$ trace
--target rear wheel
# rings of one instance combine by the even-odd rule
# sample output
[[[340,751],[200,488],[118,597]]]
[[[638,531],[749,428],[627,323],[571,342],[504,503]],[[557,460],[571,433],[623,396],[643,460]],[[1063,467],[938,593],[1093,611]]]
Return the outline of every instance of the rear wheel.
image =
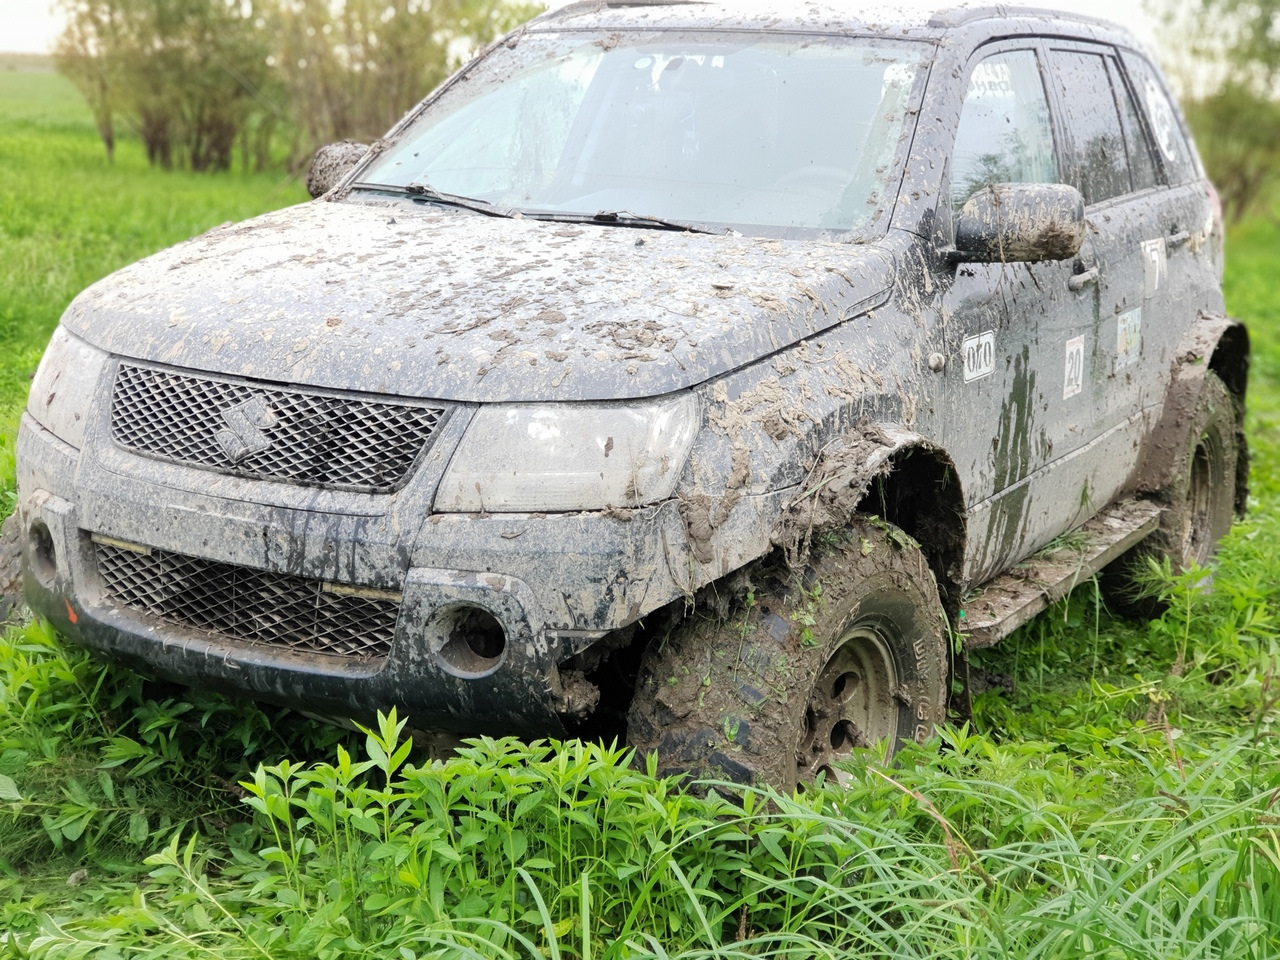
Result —
[[[944,716],[947,684],[947,648],[941,604],[934,578],[921,551],[899,529],[860,519],[802,570],[762,567],[745,602],[729,618],[694,614],[646,652],[629,717],[629,741],[642,753],[657,751],[660,772],[769,783],[785,791],[822,774],[837,777],[836,763],[857,747],[888,741],[891,750],[908,739],[924,739]]]
[[[1160,600],[1143,593],[1142,580],[1150,560],[1168,560],[1174,574],[1209,564],[1221,539],[1229,530],[1241,503],[1241,475],[1246,465],[1241,405],[1215,373],[1206,372],[1195,410],[1189,419],[1185,450],[1173,482],[1159,495],[1167,504],[1158,530],[1103,571],[1102,584],[1112,610],[1128,615],[1147,617],[1158,615],[1164,606]]]

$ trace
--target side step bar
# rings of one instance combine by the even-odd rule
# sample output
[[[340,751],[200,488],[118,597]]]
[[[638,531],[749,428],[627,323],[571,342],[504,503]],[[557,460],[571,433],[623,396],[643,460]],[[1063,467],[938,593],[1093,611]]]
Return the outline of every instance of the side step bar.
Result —
[[[966,650],[980,649],[991,646],[1090,578],[1114,559],[1157,529],[1162,509],[1158,504],[1141,500],[1128,500],[1110,506],[1071,533],[1051,543],[1043,549],[982,586],[965,604],[960,626]]]

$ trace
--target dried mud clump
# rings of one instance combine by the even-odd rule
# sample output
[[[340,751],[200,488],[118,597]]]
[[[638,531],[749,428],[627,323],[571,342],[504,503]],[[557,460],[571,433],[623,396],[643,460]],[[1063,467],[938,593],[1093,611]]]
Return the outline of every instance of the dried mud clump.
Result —
[[[309,196],[318,197],[332,189],[365,155],[369,149],[368,145],[347,140],[324,146],[317,153],[309,171],[306,184]]]
[[[849,527],[874,480],[887,474],[891,468],[890,452],[892,440],[873,424],[863,422],[848,436],[832,443],[822,450],[802,489],[791,502],[772,535],[772,542],[783,550],[789,566],[795,568],[807,564],[815,535],[830,530],[842,530]]]

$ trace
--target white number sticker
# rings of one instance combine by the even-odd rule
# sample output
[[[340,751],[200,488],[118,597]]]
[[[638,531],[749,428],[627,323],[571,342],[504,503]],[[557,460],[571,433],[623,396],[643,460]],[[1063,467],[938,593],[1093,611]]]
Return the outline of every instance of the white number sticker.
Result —
[[[986,331],[976,336],[965,339],[962,346],[964,362],[964,377],[966,383],[989,376],[995,371],[994,331]]]
[[[1084,358],[1084,336],[1074,338],[1066,343],[1064,388],[1063,395],[1064,401],[1081,393],[1083,386]]]
[[[1165,239],[1162,237],[1142,242],[1141,246],[1145,278],[1145,298],[1150,299],[1158,292],[1167,275],[1167,251]]]

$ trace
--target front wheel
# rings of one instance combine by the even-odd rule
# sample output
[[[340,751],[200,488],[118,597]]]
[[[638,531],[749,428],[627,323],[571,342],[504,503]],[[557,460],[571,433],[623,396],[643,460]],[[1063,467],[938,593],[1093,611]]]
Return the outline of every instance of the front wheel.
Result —
[[[945,714],[948,669],[946,633],[936,582],[922,553],[905,533],[866,517],[845,530],[836,546],[825,546],[801,571],[768,564],[756,571],[755,586],[728,618],[695,611],[646,652],[628,719],[630,743],[642,753],[657,751],[659,772],[768,783],[784,791],[822,775],[838,777],[836,763],[857,747],[887,742],[891,751],[906,740],[924,740]]]

